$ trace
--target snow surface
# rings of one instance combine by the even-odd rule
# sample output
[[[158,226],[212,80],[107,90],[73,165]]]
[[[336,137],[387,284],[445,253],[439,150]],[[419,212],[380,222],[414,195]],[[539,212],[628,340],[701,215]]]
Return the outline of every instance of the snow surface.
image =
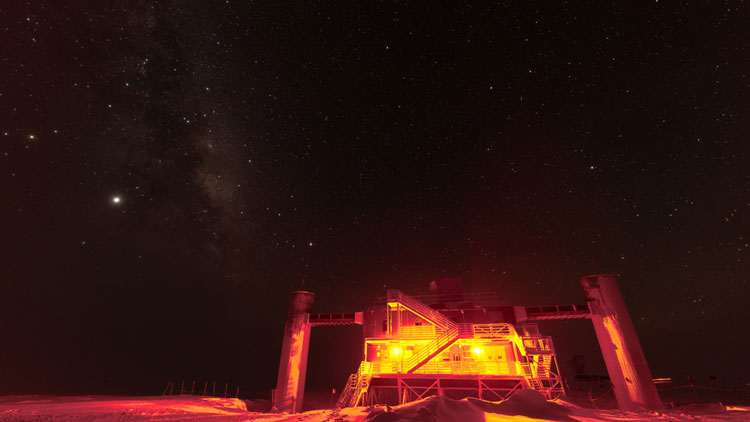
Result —
[[[488,402],[475,399],[453,400],[442,397],[433,397],[396,407],[378,406],[329,410],[317,410],[291,415],[247,411],[258,408],[261,402],[245,401],[237,399],[188,396],[142,397],[105,397],[99,396],[53,397],[30,396],[0,397],[0,421],[216,421],[291,422],[534,422],[557,421],[573,422],[678,421],[750,421],[750,406],[693,405],[665,413],[586,409],[561,401],[546,401],[539,393],[523,389],[508,400],[501,402]]]

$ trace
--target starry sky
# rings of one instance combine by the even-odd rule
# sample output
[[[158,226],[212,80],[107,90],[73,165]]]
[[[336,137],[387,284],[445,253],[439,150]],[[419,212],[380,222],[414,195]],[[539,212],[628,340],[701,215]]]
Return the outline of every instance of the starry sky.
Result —
[[[302,287],[316,292],[315,312],[362,310],[389,287],[424,294],[431,279],[460,276],[468,290],[501,292],[510,303],[528,305],[584,302],[578,279],[585,274],[616,273],[654,375],[701,380],[712,374],[727,382],[750,379],[747,330],[750,258],[750,25],[750,9],[741,2],[486,2],[434,5],[429,2],[264,2],[171,0],[95,2],[11,2],[0,6],[0,383],[0,393],[160,393],[168,380],[215,380],[241,385],[244,392],[267,392],[274,384],[289,291]],[[310,389],[340,388],[357,364],[361,346],[356,329],[315,328],[311,350]],[[541,326],[555,338],[562,361],[583,354],[592,373],[604,373],[590,323],[575,321]]]

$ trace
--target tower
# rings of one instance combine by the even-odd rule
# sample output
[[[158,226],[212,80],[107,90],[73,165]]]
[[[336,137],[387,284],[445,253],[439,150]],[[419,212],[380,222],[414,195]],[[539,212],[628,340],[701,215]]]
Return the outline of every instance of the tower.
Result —
[[[279,411],[289,413],[296,413],[302,411],[310,335],[310,327],[309,318],[314,299],[314,293],[305,291],[294,291],[290,296],[289,309],[283,338],[280,363],[277,381],[277,385],[273,399],[273,407]]]
[[[662,410],[663,406],[657,392],[646,360],[630,316],[613,274],[584,276],[580,281],[589,305],[592,321],[619,407],[623,409],[641,410],[639,409]]]

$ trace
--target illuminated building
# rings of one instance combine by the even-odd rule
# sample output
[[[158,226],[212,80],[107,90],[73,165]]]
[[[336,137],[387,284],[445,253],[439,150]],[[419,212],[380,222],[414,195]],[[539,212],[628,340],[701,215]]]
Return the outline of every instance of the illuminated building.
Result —
[[[341,407],[375,404],[400,404],[434,395],[456,398],[475,397],[494,401],[504,399],[519,389],[535,389],[551,400],[564,392],[551,337],[540,335],[536,322],[545,320],[588,318],[592,320],[620,407],[628,409],[662,409],[661,404],[634,329],[613,275],[596,275],[580,279],[588,303],[580,305],[515,306],[502,303],[498,294],[464,294],[457,278],[433,282],[434,295],[412,297],[398,290],[390,290],[370,308],[361,312],[337,314],[309,314],[314,296],[308,292],[293,292],[282,349],[281,365],[273,405],[280,411],[301,412],[310,328],[323,325],[362,325],[364,334],[363,357],[357,372],[351,375],[339,397],[337,405]]]

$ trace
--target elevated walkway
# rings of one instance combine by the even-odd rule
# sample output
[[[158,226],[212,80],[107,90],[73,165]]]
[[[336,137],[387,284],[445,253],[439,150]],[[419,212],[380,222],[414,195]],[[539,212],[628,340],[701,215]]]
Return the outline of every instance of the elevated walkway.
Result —
[[[526,315],[528,321],[553,320],[580,319],[591,318],[591,313],[587,304],[572,304],[569,305],[528,306],[524,308]]]

